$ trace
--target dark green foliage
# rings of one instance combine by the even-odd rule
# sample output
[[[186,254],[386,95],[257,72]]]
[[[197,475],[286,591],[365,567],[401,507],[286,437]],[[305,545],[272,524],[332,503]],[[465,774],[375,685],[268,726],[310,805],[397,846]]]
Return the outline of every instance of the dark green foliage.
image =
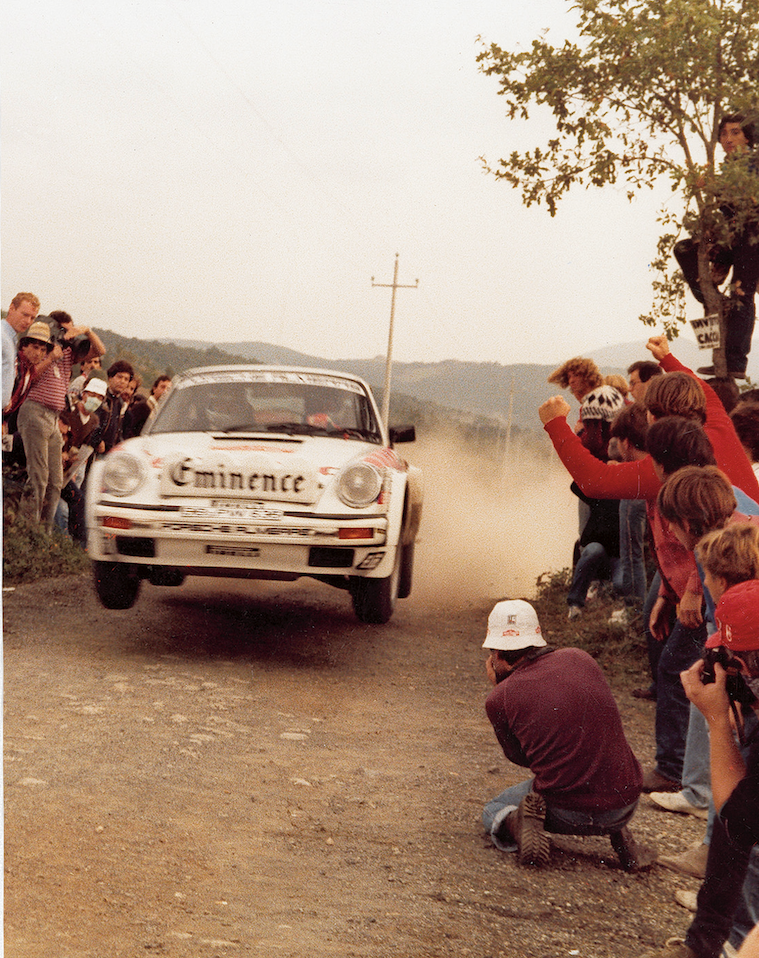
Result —
[[[683,197],[683,210],[665,203],[659,216],[663,229],[654,263],[654,309],[640,319],[649,326],[663,323],[670,339],[686,320],[683,277],[670,258],[673,241],[688,232],[704,240],[699,261],[699,279],[708,313],[719,314],[724,327],[723,302],[712,278],[706,244],[727,241],[730,234],[721,209],[727,201],[735,213],[731,229],[739,230],[756,216],[757,173],[749,162],[720,163],[717,149],[719,117],[736,112],[751,120],[759,115],[756,86],[759,57],[759,0],[635,0],[575,0],[569,5],[576,20],[575,37],[554,45],[547,29],[528,46],[509,51],[493,43],[484,46],[477,59],[484,74],[497,77],[507,119],[518,124],[538,118],[533,130],[543,144],[510,154],[485,168],[520,192],[524,205],[544,205],[553,217],[558,203],[571,188],[608,187],[625,192],[629,198],[663,180]],[[715,350],[714,361],[720,376],[727,373],[724,347]],[[546,133],[549,118],[555,130]]]
[[[86,553],[70,539],[57,531],[49,537],[38,524],[21,515],[15,515],[4,503],[3,528],[3,582],[7,585],[66,575],[83,573],[89,571],[90,561]]]
[[[101,337],[107,351],[103,359],[103,368],[107,370],[112,363],[119,359],[124,359],[131,363],[142,380],[141,391],[148,394],[153,383],[158,376],[166,374],[172,376],[189,368],[203,366],[254,363],[258,361],[228,353],[214,346],[197,349],[186,346],[156,341],[125,337],[111,331],[95,328],[95,332]]]
[[[535,607],[545,639],[552,646],[582,648],[597,660],[608,677],[632,685],[647,683],[649,666],[641,616],[632,625],[625,629],[609,626],[608,620],[612,612],[620,604],[601,597],[587,604],[581,616],[571,621],[567,619],[567,594],[571,579],[571,570],[565,569],[559,572],[548,572],[541,574],[536,583],[536,594],[534,598],[526,597]]]

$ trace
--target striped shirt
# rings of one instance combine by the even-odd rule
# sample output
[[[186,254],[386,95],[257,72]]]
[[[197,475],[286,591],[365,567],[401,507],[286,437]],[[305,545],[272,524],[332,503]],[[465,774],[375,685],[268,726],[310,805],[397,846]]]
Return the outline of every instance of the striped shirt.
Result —
[[[64,347],[62,358],[54,362],[32,386],[27,396],[27,400],[36,402],[55,412],[61,412],[67,407],[66,396],[73,365],[73,352],[71,347]]]
[[[36,378],[35,367],[24,355],[20,350],[17,355],[17,372],[10,401],[3,412],[3,421],[7,420],[12,413],[16,412],[26,398],[28,393]]]

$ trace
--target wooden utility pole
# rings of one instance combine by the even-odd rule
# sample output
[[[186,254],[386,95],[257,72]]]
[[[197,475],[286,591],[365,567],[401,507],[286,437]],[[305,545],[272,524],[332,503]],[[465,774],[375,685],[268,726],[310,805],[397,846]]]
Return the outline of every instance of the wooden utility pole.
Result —
[[[396,289],[401,288],[417,288],[419,283],[418,277],[414,284],[401,284],[397,283],[398,276],[399,254],[396,253],[395,259],[393,280],[392,284],[376,283],[373,276],[371,280],[372,286],[392,288],[390,319],[383,400],[381,415],[386,427],[389,428],[389,412],[392,360],[392,354]]]
[[[506,432],[505,456],[504,457],[507,465],[510,459],[511,447],[511,439],[513,419],[514,385],[514,381],[512,376],[510,388]]]

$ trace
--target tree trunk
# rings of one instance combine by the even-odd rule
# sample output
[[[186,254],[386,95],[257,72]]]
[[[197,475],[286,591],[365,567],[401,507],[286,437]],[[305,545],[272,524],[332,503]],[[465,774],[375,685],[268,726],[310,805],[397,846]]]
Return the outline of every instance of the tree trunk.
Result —
[[[706,316],[715,315],[719,316],[720,344],[718,348],[713,349],[712,358],[716,378],[727,379],[728,375],[727,363],[725,351],[726,337],[726,299],[715,285],[713,281],[708,245],[703,241],[699,243],[698,254],[699,284],[704,296]]]

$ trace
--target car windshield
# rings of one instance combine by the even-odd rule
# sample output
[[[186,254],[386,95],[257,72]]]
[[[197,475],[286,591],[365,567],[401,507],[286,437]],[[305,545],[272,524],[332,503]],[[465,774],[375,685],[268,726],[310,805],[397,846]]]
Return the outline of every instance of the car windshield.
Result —
[[[241,370],[192,375],[177,382],[158,411],[149,430],[150,434],[185,432],[240,433],[279,433],[305,435],[327,435],[342,438],[360,438],[381,444],[381,434],[373,408],[360,384],[350,380],[312,373],[248,371]]]

